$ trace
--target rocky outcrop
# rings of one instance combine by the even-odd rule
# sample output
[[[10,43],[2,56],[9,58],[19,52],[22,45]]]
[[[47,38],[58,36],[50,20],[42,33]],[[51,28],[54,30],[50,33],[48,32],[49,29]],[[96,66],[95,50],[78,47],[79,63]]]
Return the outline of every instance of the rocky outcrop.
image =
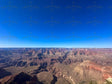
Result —
[[[8,76],[12,74],[4,69],[0,68],[0,79],[6,76]]]
[[[35,75],[34,77],[33,75],[33,77],[23,72],[20,73],[16,75],[13,75],[5,77],[2,79],[0,81],[1,84],[42,84]]]
[[[48,72],[44,72],[46,71],[42,72],[41,72],[37,74],[37,76],[40,82],[42,82],[44,84],[53,84],[51,83],[54,78],[52,73]]]

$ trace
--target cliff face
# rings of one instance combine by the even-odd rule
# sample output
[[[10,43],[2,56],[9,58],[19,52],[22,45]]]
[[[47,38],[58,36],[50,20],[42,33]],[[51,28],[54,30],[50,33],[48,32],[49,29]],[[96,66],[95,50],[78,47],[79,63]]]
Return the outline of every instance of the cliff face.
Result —
[[[69,84],[78,84],[76,83],[83,84],[92,84],[90,83],[97,84],[103,84],[107,78],[112,78],[112,49],[75,49],[57,48],[48,48],[50,49],[44,48],[38,48],[36,49],[7,49],[9,50],[0,49],[0,68],[1,66],[0,77],[3,79],[0,79],[1,82],[5,81],[6,82],[9,84],[12,82],[21,83],[25,83],[29,84],[34,83],[37,81],[37,83],[50,84],[58,84],[62,83]],[[19,82],[22,81],[24,82]]]
[[[5,84],[41,84],[43,83],[39,82],[37,77],[35,76],[31,76],[23,72],[20,73],[15,75],[8,76],[0,80],[0,83]]]
[[[99,68],[97,65],[93,65],[89,63],[91,62],[87,61],[83,61],[85,62],[75,64],[75,63],[68,65],[60,64],[58,63],[53,66],[52,65],[52,69],[50,66],[49,71],[54,74],[56,74],[54,75],[58,78],[62,78],[64,79],[69,83],[67,84],[71,83],[69,84],[75,84],[85,82],[85,84],[89,84],[90,81],[94,81],[98,84],[103,84],[104,81],[103,74],[101,71],[99,71],[100,66]]]
[[[12,74],[4,69],[0,68],[0,79],[6,76],[8,76]]]

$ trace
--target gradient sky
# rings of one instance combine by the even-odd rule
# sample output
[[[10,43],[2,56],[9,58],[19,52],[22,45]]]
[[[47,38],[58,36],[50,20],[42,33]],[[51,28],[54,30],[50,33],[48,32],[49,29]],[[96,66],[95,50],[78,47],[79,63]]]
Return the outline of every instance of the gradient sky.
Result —
[[[112,0],[0,0],[0,47],[64,47],[91,48],[112,48]]]

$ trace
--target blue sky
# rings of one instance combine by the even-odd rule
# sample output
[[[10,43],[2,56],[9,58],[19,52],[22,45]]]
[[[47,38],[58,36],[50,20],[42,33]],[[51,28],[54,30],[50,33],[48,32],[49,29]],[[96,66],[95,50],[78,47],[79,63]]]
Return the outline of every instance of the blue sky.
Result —
[[[0,47],[71,47],[94,48],[112,48],[112,20],[112,0],[9,0],[0,0]]]

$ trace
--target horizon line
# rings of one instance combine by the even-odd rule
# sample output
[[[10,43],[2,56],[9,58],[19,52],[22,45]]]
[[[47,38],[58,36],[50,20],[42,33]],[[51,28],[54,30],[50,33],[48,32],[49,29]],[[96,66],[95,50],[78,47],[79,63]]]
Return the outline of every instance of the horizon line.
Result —
[[[95,48],[93,49],[98,48],[106,48],[104,49],[109,48],[111,47],[0,47],[0,49],[3,48]]]

